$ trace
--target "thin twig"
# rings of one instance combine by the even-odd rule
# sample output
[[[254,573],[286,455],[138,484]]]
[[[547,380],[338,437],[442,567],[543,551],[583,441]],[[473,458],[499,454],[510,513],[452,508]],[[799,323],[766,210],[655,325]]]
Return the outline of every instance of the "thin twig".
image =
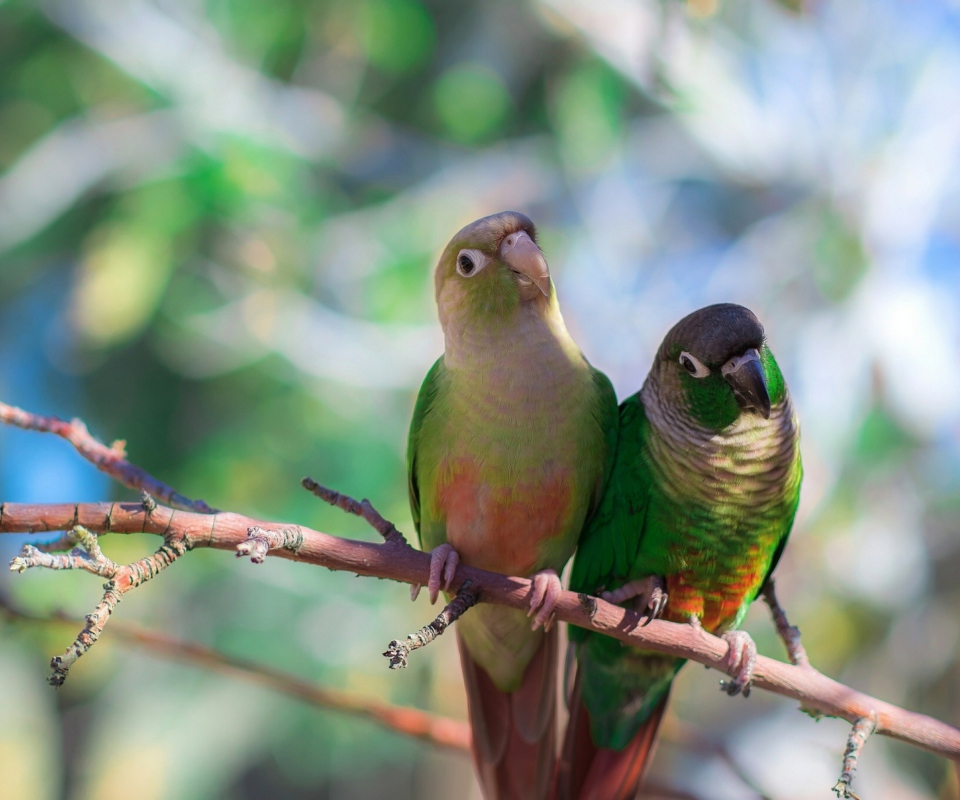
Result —
[[[36,415],[19,408],[0,402],[0,421],[26,430],[52,433],[69,441],[84,458],[125,486],[146,492],[170,505],[202,513],[217,513],[202,500],[191,500],[125,459],[125,441],[117,440],[109,447],[100,442],[90,434],[84,422],[78,419],[67,422],[54,416],[47,417]]]
[[[789,660],[794,665],[805,668],[810,666],[809,660],[801,641],[800,630],[795,626],[790,626],[785,612],[776,595],[774,579],[770,578],[766,583],[761,592],[764,600],[769,607],[777,631],[786,648]]]
[[[459,752],[470,752],[470,729],[465,722],[439,716],[416,709],[392,705],[351,692],[325,687],[264,665],[221,653],[208,647],[123,623],[113,623],[110,629],[110,637],[152,651],[161,656],[200,666],[281,692],[320,708],[342,712],[370,720],[394,732]],[[79,620],[62,613],[46,616],[35,615],[18,608],[0,592],[0,607],[9,619],[45,624],[75,625]]]
[[[479,591],[471,588],[471,580],[465,580],[454,598],[432,622],[407,637],[405,641],[392,640],[383,655],[390,660],[389,669],[403,669],[407,667],[410,653],[427,645],[439,636],[470,608],[478,603],[480,598]]]
[[[58,570],[80,569],[108,579],[104,586],[103,598],[91,614],[87,615],[83,628],[62,656],[56,656],[50,661],[51,674],[48,680],[55,687],[62,686],[70,669],[98,640],[117,605],[126,593],[148,581],[184,554],[189,549],[185,539],[175,531],[164,534],[164,544],[153,554],[127,565],[119,565],[102,554],[96,534],[76,524],[66,535],[40,546],[24,545],[21,555],[12,560],[9,570],[21,573],[30,568],[44,568]],[[74,544],[79,545],[66,554],[56,552]]]
[[[404,545],[408,544],[402,533],[389,521],[379,514],[367,498],[360,501],[324,486],[318,483],[309,476],[302,479],[301,485],[316,496],[333,506],[353,515],[359,516],[381,534],[385,541]]]
[[[852,791],[851,786],[862,750],[869,736],[875,731],[877,726],[876,719],[872,716],[864,716],[855,721],[847,741],[847,745],[844,753],[842,773],[833,790],[841,800],[860,800],[857,794]]]

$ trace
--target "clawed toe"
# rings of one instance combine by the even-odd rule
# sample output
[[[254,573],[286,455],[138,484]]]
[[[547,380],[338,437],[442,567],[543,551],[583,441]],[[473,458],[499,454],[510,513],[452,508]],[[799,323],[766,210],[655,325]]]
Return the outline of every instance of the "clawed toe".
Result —
[[[608,592],[601,592],[600,597],[609,602],[617,604],[636,598],[633,606],[646,619],[641,625],[646,626],[653,620],[661,617],[667,605],[668,599],[665,580],[656,574],[643,579],[631,581],[616,589]]]
[[[650,596],[645,605],[647,616],[644,626],[648,625],[652,620],[660,618],[666,608],[668,601],[668,596],[665,583],[657,576],[653,576],[657,583],[650,592]]]
[[[553,621],[553,612],[563,589],[558,574],[552,568],[535,573],[531,578],[532,582],[528,617],[535,616],[531,627],[534,631],[542,625],[545,630],[549,630]]]
[[[748,698],[750,691],[750,686],[757,658],[757,651],[756,646],[749,634],[743,631],[728,631],[721,636],[727,643],[729,647],[725,662],[726,668],[732,679],[728,681],[720,681],[721,689],[731,697],[741,693]]]
[[[449,592],[459,561],[459,556],[455,549],[449,544],[442,544],[430,552],[431,559],[428,586],[431,604],[435,603],[441,590]],[[411,600],[416,600],[422,587],[421,584],[412,584],[410,591]]]

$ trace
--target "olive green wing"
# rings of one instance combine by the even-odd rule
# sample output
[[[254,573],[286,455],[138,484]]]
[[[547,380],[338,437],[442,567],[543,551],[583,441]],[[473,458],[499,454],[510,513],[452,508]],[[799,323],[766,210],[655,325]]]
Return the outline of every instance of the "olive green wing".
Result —
[[[417,479],[417,458],[424,421],[435,408],[443,379],[445,369],[442,356],[434,364],[429,371],[420,389],[415,406],[408,436],[407,457],[408,491],[412,517],[419,537],[421,521],[420,495]]]

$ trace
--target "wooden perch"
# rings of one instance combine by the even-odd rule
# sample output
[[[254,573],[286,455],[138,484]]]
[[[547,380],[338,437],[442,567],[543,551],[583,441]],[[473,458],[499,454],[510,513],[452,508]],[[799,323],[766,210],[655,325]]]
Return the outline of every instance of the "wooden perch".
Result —
[[[141,501],[129,502],[65,504],[0,504],[0,533],[69,531],[79,526],[96,533],[151,533],[175,537],[189,548],[209,547],[237,552],[237,547],[247,545],[250,530],[296,531],[301,544],[294,549],[270,549],[269,555],[408,584],[427,582],[431,560],[427,554],[396,542],[372,543],[348,540],[307,528],[265,522],[234,513],[204,514],[177,510],[159,505],[148,514]],[[911,712],[866,695],[833,680],[810,667],[801,667],[759,656],[752,685],[794,699],[807,711],[842,718],[852,723],[867,716],[876,718],[876,733],[896,738],[953,760],[960,760],[960,730],[924,715]],[[721,671],[728,647],[723,640],[687,625],[656,620],[645,626],[639,614],[595,598],[564,591],[556,607],[557,619],[616,638],[625,643],[691,660]],[[527,611],[530,581],[524,578],[508,577],[460,564],[454,580],[455,591],[468,579],[483,601]]]
[[[133,502],[63,504],[0,504],[0,533],[68,532],[45,546],[27,548],[10,566],[19,572],[31,567],[80,568],[102,575],[122,576],[125,591],[147,579],[189,550],[200,547],[231,550],[256,562],[269,555],[409,584],[427,584],[431,557],[410,547],[400,533],[365,500],[359,502],[305,479],[304,486],[331,504],[364,518],[381,533],[384,542],[376,544],[344,539],[301,526],[261,521],[235,513],[199,513],[157,504],[148,494]],[[843,790],[852,796],[849,785],[857,757],[869,732],[886,735],[960,762],[960,729],[879,700],[830,679],[810,666],[771,590],[767,596],[778,629],[788,644],[793,665],[761,656],[757,659],[752,686],[798,700],[807,713],[843,718],[855,726],[844,764]],[[556,619],[613,637],[631,645],[691,660],[724,672],[728,643],[693,626],[657,620],[647,624],[641,615],[591,596],[564,591],[555,608]],[[111,448],[108,459],[80,422],[61,423],[0,404],[0,419],[29,429],[55,432],[69,439],[85,457],[130,487],[158,486],[177,506],[198,506],[125,461],[119,448]],[[450,589],[456,594],[469,581],[469,593],[480,601],[528,610],[531,583],[528,579],[501,575],[459,564]],[[163,536],[164,544],[154,555],[122,567],[102,559],[95,534],[151,533]],[[106,597],[74,644],[79,643],[94,621],[98,634],[115,604]],[[76,544],[82,547],[65,556],[52,556],[49,552]],[[54,659],[54,672],[62,679],[65,669]],[[107,585],[108,594],[116,576]]]

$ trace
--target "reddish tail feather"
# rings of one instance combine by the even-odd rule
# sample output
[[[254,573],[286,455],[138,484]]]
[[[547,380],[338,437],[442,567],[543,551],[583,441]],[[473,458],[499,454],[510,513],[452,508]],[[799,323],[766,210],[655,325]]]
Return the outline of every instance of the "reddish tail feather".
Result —
[[[557,772],[555,799],[560,800],[635,800],[652,760],[658,740],[658,733],[669,695],[664,696],[625,748],[620,751],[596,747],[591,739],[589,714],[579,697],[579,676],[574,685],[570,704],[571,714]]]
[[[556,761],[556,694],[558,635],[555,627],[545,637],[539,649],[525,671],[521,685],[514,693],[504,693],[499,691],[485,670],[473,661],[458,634],[461,663],[467,694],[469,714],[473,737],[473,757],[485,800],[548,800]]]

